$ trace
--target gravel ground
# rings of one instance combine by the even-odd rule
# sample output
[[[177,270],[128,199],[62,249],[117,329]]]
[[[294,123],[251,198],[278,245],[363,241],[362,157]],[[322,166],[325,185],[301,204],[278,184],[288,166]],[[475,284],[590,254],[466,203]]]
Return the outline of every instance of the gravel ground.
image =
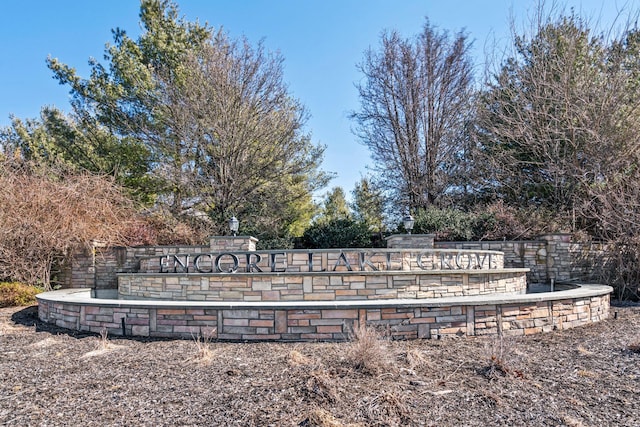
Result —
[[[582,426],[640,426],[640,306],[611,307],[618,317],[588,327],[518,338],[468,338],[447,340],[390,342],[365,335],[361,340],[343,343],[224,343],[189,340],[141,340],[83,335],[39,323],[35,307],[0,309],[0,425],[89,426],[93,425],[320,426],[485,426],[489,425]]]

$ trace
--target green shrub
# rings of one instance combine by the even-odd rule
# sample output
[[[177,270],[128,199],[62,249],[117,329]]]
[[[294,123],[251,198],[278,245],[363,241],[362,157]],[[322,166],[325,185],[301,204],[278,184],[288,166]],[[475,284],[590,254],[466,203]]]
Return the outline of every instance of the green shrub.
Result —
[[[287,236],[280,237],[276,236],[270,236],[269,235],[259,238],[257,245],[257,250],[267,250],[286,249],[290,249],[294,248],[294,238]],[[253,235],[252,233],[248,235]]]
[[[482,234],[483,225],[482,220],[477,219],[473,213],[467,213],[460,210],[449,208],[441,208],[430,207],[428,208],[419,210],[415,215],[415,223],[413,232],[417,234],[424,234],[431,233],[436,234],[436,239],[443,241],[460,241],[479,240],[478,234]]]
[[[0,307],[23,306],[31,305],[36,303],[35,295],[43,291],[41,288],[24,284],[17,282],[0,282]]]
[[[364,222],[356,221],[349,219],[336,219],[325,223],[315,223],[305,231],[302,237],[302,245],[306,248],[366,248],[372,246],[372,237],[369,228]]]
[[[414,214],[415,222],[413,233],[418,234],[436,234],[436,240],[447,241],[514,240],[529,239],[546,232],[562,231],[562,227],[560,222],[541,209],[521,209],[509,207],[499,201],[488,205],[478,205],[467,211],[451,208],[441,208],[431,207],[419,210]],[[404,228],[400,226],[399,231],[404,232]]]

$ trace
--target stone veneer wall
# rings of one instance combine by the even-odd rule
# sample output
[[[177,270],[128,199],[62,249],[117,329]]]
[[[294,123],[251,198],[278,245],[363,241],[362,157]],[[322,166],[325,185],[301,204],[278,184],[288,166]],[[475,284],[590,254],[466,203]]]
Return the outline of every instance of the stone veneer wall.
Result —
[[[152,246],[104,248],[97,246],[93,249],[94,254],[82,252],[76,253],[71,260],[71,265],[64,269],[61,275],[61,284],[63,288],[85,288],[89,287],[99,291],[117,289],[117,273],[136,271],[139,266],[139,259],[153,257],[179,252],[201,253],[210,252],[210,246],[185,246]]]
[[[76,252],[70,260],[70,265],[64,267],[58,277],[63,288],[82,288],[89,287],[99,290],[113,290],[117,288],[117,280],[116,273],[138,271],[140,258],[141,259],[176,253],[193,253],[223,252],[230,250],[255,251],[258,239],[250,236],[211,236],[209,245],[179,245],[157,246],[121,247],[104,247],[98,243],[94,244],[92,250],[88,250]]]
[[[599,242],[573,242],[570,234],[559,233],[540,236],[539,240],[525,241],[487,241],[465,242],[435,242],[433,247],[443,249],[491,250],[504,252],[504,266],[508,268],[530,268],[528,279],[530,283],[549,283],[552,279],[556,282],[579,281],[590,281],[597,277],[599,270],[607,260],[606,245]]]
[[[434,248],[434,242],[435,234],[395,234],[397,235],[392,235],[386,238],[387,248],[419,248],[430,249]]]
[[[447,249],[489,250],[504,252],[504,267],[509,268],[529,268],[528,279],[530,283],[549,283],[551,279],[558,281],[575,280],[588,281],[597,276],[598,269],[606,260],[606,245],[596,242],[572,242],[568,234],[551,234],[542,237],[538,240],[526,241],[434,242],[434,248]],[[116,272],[135,272],[141,259],[172,253],[197,253],[212,252],[213,243],[207,246],[179,246],[116,248],[95,247],[95,264],[91,251],[76,253],[70,265],[63,269],[58,278],[63,288],[76,288],[117,289]],[[251,242],[246,242],[248,248]]]
[[[117,304],[100,306],[61,302],[44,299],[39,300],[39,316],[41,320],[69,329],[99,333],[105,328],[110,334],[121,335],[123,323],[126,335],[161,337],[180,337],[189,338],[199,335],[224,340],[345,340],[353,327],[361,323],[376,325],[390,332],[391,336],[398,339],[431,338],[482,335],[526,335],[558,329],[567,329],[607,319],[609,310],[609,294],[596,296],[587,296],[548,301],[496,304],[447,305],[443,306],[398,305],[391,307],[334,306],[302,307],[261,307],[225,308],[187,306],[178,308],[135,305],[127,306],[126,301]]]
[[[547,273],[546,264],[548,256],[546,241],[477,241],[469,242],[463,241],[461,242],[435,242],[434,247],[438,249],[461,250],[490,250],[503,252],[504,256],[504,267],[509,268],[528,268],[530,271],[528,275],[529,282],[534,283],[547,283]]]
[[[212,301],[332,301],[377,299],[430,298],[498,294],[524,294],[526,290],[526,271],[522,269],[502,270],[457,270],[410,272],[321,272],[300,274],[290,273],[275,274],[271,273],[200,274],[119,274],[118,298],[138,300]]]
[[[210,248],[212,252],[243,251],[255,251],[258,240],[257,238],[250,236],[212,236],[210,239]]]

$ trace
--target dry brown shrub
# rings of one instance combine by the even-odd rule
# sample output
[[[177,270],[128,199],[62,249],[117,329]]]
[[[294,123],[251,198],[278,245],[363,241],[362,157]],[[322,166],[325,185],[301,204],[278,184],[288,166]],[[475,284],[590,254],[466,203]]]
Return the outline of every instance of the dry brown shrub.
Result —
[[[371,399],[367,401],[364,407],[365,416],[370,420],[384,420],[384,425],[406,425],[410,420],[410,412],[407,407],[403,398],[392,392],[384,392],[375,396]]]
[[[638,341],[633,343],[628,346],[628,350],[634,353],[636,353],[640,354],[640,341]]]
[[[325,403],[333,403],[337,401],[339,396],[336,390],[336,385],[333,379],[326,371],[320,370],[314,370],[309,375],[302,389],[306,397]]]
[[[381,333],[372,326],[369,326],[363,323],[359,323],[353,330],[350,336],[350,341],[346,353],[346,361],[356,370],[373,375],[389,370],[392,365],[392,357],[386,341]]]
[[[523,371],[516,368],[516,364],[512,355],[516,353],[511,347],[510,343],[505,340],[501,335],[493,340],[487,349],[487,357],[488,361],[487,365],[479,369],[479,372],[489,380],[494,380],[502,377],[511,376],[520,378],[524,377]]]
[[[204,219],[192,217],[183,217],[180,221],[169,213],[159,211],[142,215],[135,221],[131,223],[126,231],[130,245],[198,245],[206,242],[211,233],[211,224]]]
[[[0,166],[0,251],[0,278],[9,278],[29,284],[40,284],[46,288],[50,288],[52,268],[56,263],[61,262],[76,249],[84,247],[91,248],[94,241],[112,245],[127,244],[127,239],[123,232],[135,215],[132,203],[110,177],[87,174],[68,173],[51,170],[44,172],[33,170],[26,165],[1,161]]]
[[[413,371],[417,369],[421,369],[430,365],[430,361],[426,355],[422,350],[416,349],[409,349],[406,354],[406,359],[410,369]]]

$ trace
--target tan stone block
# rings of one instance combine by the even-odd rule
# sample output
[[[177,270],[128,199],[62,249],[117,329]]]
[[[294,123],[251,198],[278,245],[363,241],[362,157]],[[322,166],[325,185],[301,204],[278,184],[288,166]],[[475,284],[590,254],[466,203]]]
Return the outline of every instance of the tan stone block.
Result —
[[[366,320],[369,321],[374,321],[381,320],[381,314],[379,310],[367,310],[366,315]]]
[[[287,321],[288,314],[287,311],[283,310],[276,310],[275,313],[275,332],[278,333],[286,333],[288,328]]]
[[[315,330],[319,333],[338,333],[343,332],[343,330],[342,325],[318,325]]]
[[[313,281],[313,285],[314,289],[316,287],[329,286],[329,277],[325,276],[317,276],[312,278]]]
[[[332,292],[326,292],[324,293],[317,293],[305,294],[304,296],[304,300],[309,301],[314,301],[331,300],[335,300],[335,294]]]
[[[323,320],[324,319],[334,319],[338,318],[345,319],[358,319],[358,309],[329,309],[327,310],[321,310]]]
[[[356,290],[344,289],[340,289],[335,291],[335,295],[338,296],[356,296],[358,295],[358,291]]]
[[[273,328],[274,326],[274,320],[266,320],[254,319],[250,319],[249,322],[249,326],[252,327],[260,327]]]
[[[137,325],[133,325],[131,329],[131,331],[132,335],[137,336],[149,336],[149,326]]]
[[[186,313],[185,309],[157,309],[157,313],[159,316],[170,315],[182,315],[186,314]]]
[[[288,314],[289,319],[319,319],[321,318],[321,314],[319,310],[315,310],[311,311],[301,311],[297,312],[291,311]]]
[[[329,286],[343,286],[343,277],[341,276],[333,276],[329,277]]]
[[[265,301],[279,301],[280,299],[280,292],[278,291],[263,291],[262,294],[262,300]]]
[[[224,318],[223,323],[224,326],[248,326],[249,324],[249,319],[241,318]]]

